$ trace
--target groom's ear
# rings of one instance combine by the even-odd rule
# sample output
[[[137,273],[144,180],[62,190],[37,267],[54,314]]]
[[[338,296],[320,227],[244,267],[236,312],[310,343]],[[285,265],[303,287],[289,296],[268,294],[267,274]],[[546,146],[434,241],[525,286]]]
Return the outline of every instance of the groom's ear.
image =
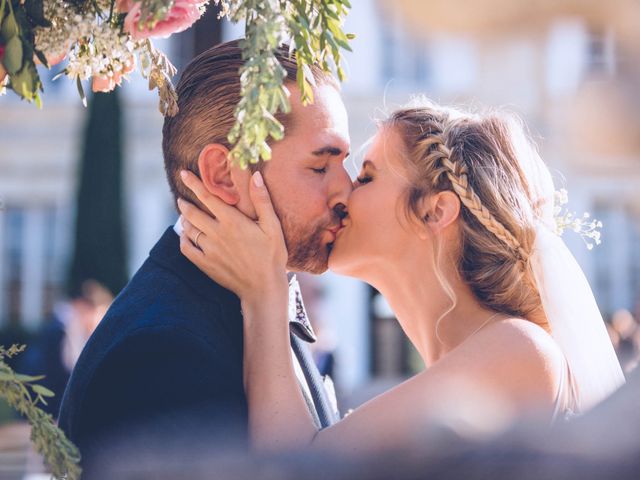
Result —
[[[208,191],[230,205],[237,205],[240,200],[240,194],[237,186],[234,181],[231,168],[231,162],[229,158],[229,150],[224,146],[220,144],[208,144],[202,149],[198,158],[198,166],[201,179]]]

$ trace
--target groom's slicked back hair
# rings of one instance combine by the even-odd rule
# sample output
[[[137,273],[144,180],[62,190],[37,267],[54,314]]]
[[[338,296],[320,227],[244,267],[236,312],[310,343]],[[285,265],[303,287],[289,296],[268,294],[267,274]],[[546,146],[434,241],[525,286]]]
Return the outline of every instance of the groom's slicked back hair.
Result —
[[[173,117],[165,116],[163,130],[163,153],[166,173],[171,190],[175,198],[184,197],[199,204],[191,192],[180,182],[179,173],[183,168],[199,175],[197,160],[201,151],[207,144],[217,143],[231,149],[227,136],[235,122],[234,114],[236,107],[240,100],[240,82],[239,71],[244,62],[238,39],[214,46],[193,59],[186,67],[176,88],[178,99],[179,113]],[[286,72],[285,83],[295,83],[297,72],[295,53],[290,55],[288,46],[284,45],[275,54]],[[334,77],[316,66],[312,66],[311,71],[317,85],[328,84],[340,88]],[[284,125],[287,133],[291,133],[294,121],[292,114],[279,113],[274,116]],[[251,170],[260,169],[261,163],[249,165]]]

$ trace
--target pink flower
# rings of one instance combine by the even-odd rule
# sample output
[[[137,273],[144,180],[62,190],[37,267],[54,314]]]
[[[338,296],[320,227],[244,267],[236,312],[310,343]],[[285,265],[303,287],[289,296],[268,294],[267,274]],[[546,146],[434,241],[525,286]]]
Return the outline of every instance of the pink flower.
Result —
[[[200,7],[205,3],[201,0],[176,0],[171,10],[166,17],[166,18],[160,21],[150,30],[145,27],[140,31],[139,25],[141,10],[141,4],[138,2],[131,6],[129,12],[125,18],[124,26],[124,30],[130,34],[134,39],[138,40],[150,37],[167,37],[174,33],[180,32],[185,30],[198,20],[204,10]],[[127,2],[131,2],[134,0],[120,0],[123,4]]]
[[[105,75],[103,76],[94,76],[92,80],[92,92],[110,92],[121,84],[123,76],[132,72],[135,68],[135,62],[132,56],[129,64],[124,66],[123,70],[120,72],[113,72],[112,76]]]
[[[92,92],[103,92],[105,93],[110,92],[116,88],[121,82],[121,74],[115,74],[112,76],[94,76],[92,80]]]
[[[58,54],[54,56],[50,54],[45,54],[45,57],[50,68],[55,65],[59,64],[61,62],[66,58],[69,48],[69,43],[67,43],[64,49]],[[41,63],[38,57],[34,54],[34,61],[36,65],[40,65]]]
[[[122,13],[126,13],[130,11],[136,3],[135,0],[116,0],[116,2],[115,7],[118,12]]]

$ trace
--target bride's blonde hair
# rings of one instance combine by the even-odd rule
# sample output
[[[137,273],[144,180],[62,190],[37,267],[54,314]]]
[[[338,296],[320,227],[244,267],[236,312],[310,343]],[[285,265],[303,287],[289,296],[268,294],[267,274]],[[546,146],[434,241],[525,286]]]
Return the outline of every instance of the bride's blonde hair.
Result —
[[[422,99],[420,104],[398,110],[382,122],[382,129],[392,129],[400,135],[404,144],[409,184],[406,194],[406,213],[421,222],[419,205],[422,198],[441,191],[454,191],[461,201],[459,252],[456,259],[458,275],[468,284],[479,301],[490,309],[533,321],[547,328],[529,259],[534,243],[537,220],[548,219],[553,207],[553,183],[549,172],[526,135],[522,124],[516,116],[502,112],[474,114],[440,106]],[[436,271],[445,290],[455,304],[455,294],[438,269],[440,248],[436,248]]]

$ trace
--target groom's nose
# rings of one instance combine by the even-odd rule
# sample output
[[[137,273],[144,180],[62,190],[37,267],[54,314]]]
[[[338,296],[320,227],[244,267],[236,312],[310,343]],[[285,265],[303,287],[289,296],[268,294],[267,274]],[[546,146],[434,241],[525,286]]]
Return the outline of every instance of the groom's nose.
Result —
[[[345,204],[341,203],[339,203],[333,207],[333,210],[337,218],[341,220],[345,218],[348,214],[347,213],[347,208]]]
[[[329,189],[328,204],[329,208],[334,209],[339,205],[346,205],[349,197],[353,189],[353,186],[349,175],[342,165],[334,171],[330,182]]]

